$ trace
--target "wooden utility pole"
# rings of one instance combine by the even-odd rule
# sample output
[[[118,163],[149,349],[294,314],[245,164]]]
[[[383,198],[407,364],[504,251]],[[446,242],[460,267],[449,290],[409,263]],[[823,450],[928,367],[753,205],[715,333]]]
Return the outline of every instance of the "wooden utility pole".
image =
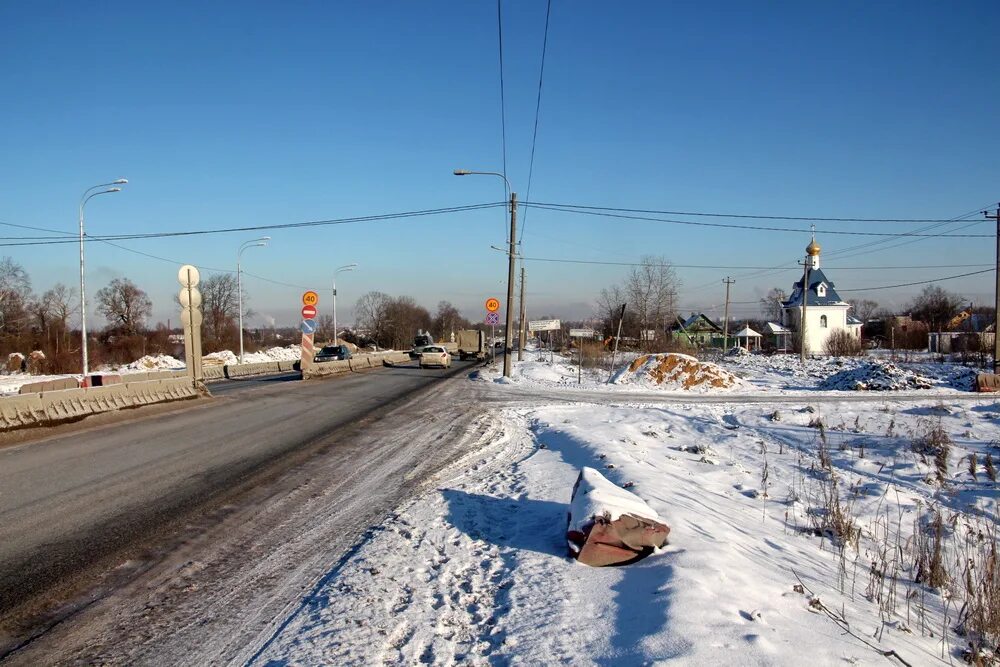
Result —
[[[525,271],[522,258],[520,292],[520,311],[519,318],[520,322],[519,329],[518,352],[518,361],[523,360],[523,353],[526,342],[526,336],[527,326],[526,322],[525,291]]]
[[[511,374],[511,364],[514,309],[514,292],[516,249],[516,220],[517,194],[511,191],[510,204],[510,229],[507,288],[506,316],[505,325],[505,338],[503,368],[503,376],[509,378]]]
[[[800,360],[805,365],[807,354],[806,321],[809,286],[809,271],[811,264],[811,257],[807,255],[803,264],[804,269],[803,278],[802,301],[800,328]]]
[[[993,216],[984,211],[984,216],[988,219],[996,221],[997,228],[996,235],[996,246],[995,301],[994,340],[994,349],[993,372],[997,374],[1000,369],[1000,203]]]
[[[724,338],[723,353],[725,354],[728,350],[729,301],[730,299],[730,286],[736,282],[735,280],[727,276],[722,282],[726,285],[726,293],[724,315]]]

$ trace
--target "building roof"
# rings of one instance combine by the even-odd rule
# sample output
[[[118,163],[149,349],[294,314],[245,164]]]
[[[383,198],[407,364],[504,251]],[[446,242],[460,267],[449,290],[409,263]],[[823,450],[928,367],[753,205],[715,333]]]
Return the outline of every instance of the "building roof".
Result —
[[[849,326],[859,326],[863,325],[863,322],[855,316],[848,314],[846,320],[846,324]]]
[[[809,272],[809,292],[807,306],[814,306],[847,305],[835,290],[834,285],[825,275],[821,269],[814,269]],[[788,301],[782,304],[783,309],[796,308],[801,306],[803,280],[800,278],[793,286],[793,291]],[[819,297],[817,290],[822,283],[826,287],[825,296]]]
[[[767,322],[764,328],[768,334],[786,334],[791,333],[791,330],[777,323],[771,322]]]
[[[755,331],[748,326],[747,326],[734,335],[738,338],[757,338],[762,337],[761,334]]]
[[[692,315],[687,319],[682,321],[678,317],[678,322],[679,328],[689,332],[698,332],[709,331],[721,333],[722,331],[721,327],[715,323],[702,313]]]

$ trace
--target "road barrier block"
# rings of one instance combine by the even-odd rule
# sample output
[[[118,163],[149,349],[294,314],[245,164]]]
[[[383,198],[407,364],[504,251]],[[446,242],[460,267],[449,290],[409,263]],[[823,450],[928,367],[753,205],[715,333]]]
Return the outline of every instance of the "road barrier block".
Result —
[[[51,380],[27,383],[20,387],[18,393],[23,394],[37,393],[75,388],[79,388],[80,384],[78,379],[74,377],[68,377]]]
[[[211,380],[224,379],[226,376],[225,366],[203,366],[203,380]]]

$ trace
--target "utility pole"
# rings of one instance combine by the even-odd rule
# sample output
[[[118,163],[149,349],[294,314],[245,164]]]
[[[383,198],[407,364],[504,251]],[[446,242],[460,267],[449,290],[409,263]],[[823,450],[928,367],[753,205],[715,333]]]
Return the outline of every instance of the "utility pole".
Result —
[[[523,360],[523,353],[526,342],[526,331],[527,327],[525,319],[526,318],[525,295],[525,271],[522,259],[520,289],[520,303],[519,326],[518,331],[519,335],[518,344],[518,361]]]
[[[514,309],[513,305],[514,297],[516,250],[516,214],[517,196],[515,192],[511,192],[510,205],[510,232],[508,257],[509,261],[508,268],[507,298],[506,305],[505,348],[503,367],[503,377],[511,377],[512,336],[513,332]]]
[[[727,276],[722,282],[726,285],[726,294],[724,316],[724,340],[723,353],[725,354],[728,350],[729,301],[730,299],[730,286],[736,282],[736,281]]]
[[[997,228],[996,235],[996,264],[995,305],[996,311],[994,325],[994,349],[993,372],[997,374],[1000,369],[1000,203],[993,216],[984,211],[984,216],[988,219],[996,221]]]
[[[804,365],[806,361],[807,351],[806,324],[807,306],[809,287],[809,271],[811,263],[811,257],[807,255],[803,264],[804,269],[803,278],[802,301],[802,307],[801,311],[802,315],[800,322],[800,360]]]

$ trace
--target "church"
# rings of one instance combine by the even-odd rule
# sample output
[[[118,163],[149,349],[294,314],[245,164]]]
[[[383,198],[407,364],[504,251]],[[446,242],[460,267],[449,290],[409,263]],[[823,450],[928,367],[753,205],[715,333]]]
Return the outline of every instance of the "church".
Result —
[[[799,325],[802,319],[803,303],[803,296],[805,296],[805,346],[807,354],[825,354],[825,343],[835,331],[846,330],[859,339],[861,334],[861,321],[847,313],[851,306],[841,298],[834,288],[834,283],[829,280],[820,267],[820,256],[821,248],[814,237],[806,248],[807,258],[808,291],[803,292],[803,277],[794,284],[790,298],[782,304],[784,325],[800,333]],[[799,333],[795,338],[799,341]]]

